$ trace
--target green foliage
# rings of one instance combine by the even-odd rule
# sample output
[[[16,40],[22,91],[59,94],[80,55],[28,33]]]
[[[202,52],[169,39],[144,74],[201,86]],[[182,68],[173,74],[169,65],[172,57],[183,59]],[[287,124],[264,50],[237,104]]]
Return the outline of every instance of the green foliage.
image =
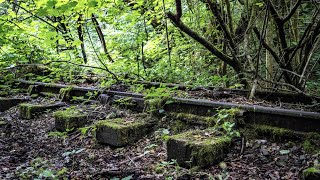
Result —
[[[157,113],[164,113],[164,109],[163,109],[165,104],[169,104],[173,102],[172,97],[172,95],[176,88],[169,88],[164,85],[160,85],[160,87],[159,88],[151,87],[151,88],[146,90],[144,99],[146,100],[146,103],[148,107],[148,112]]]
[[[133,105],[132,98],[133,97],[125,97],[127,98],[122,98],[115,100],[116,103],[120,105],[125,106],[125,107]]]
[[[240,133],[234,128],[236,128],[235,126],[238,121],[236,119],[236,115],[239,114],[240,110],[241,109],[236,108],[233,108],[229,109],[221,109],[217,110],[217,112],[214,116],[216,119],[216,123],[214,127],[214,128],[221,129],[225,132],[226,135],[232,138],[233,137],[240,137]]]
[[[52,137],[65,138],[67,137],[67,132],[66,132],[52,131],[54,132],[49,132],[48,135],[48,137]]]
[[[29,166],[25,167],[20,166],[17,168],[16,175],[21,179],[33,179],[37,180],[44,179],[54,179],[52,180],[64,179],[62,180],[68,179],[67,176],[68,169],[64,167],[60,169],[55,169],[53,164],[50,164],[48,161],[41,158],[36,158],[31,161]]]
[[[165,11],[175,12],[175,1],[171,0],[164,1],[160,0],[149,1],[143,0],[130,1],[74,0],[36,0],[32,1],[23,1],[14,6],[14,1],[3,1],[0,5],[0,31],[1,35],[0,40],[0,77],[0,82],[7,82],[19,77],[30,80],[46,82],[86,83],[82,76],[90,70],[99,76],[99,86],[105,89],[118,82],[109,72],[113,72],[121,82],[129,79],[140,80],[182,83],[194,86],[211,86],[220,87],[243,88],[243,84],[239,82],[239,72],[233,72],[230,66],[224,67],[223,62],[204,47],[182,32],[166,18]],[[238,1],[228,1],[231,9],[231,20],[226,22],[237,44],[237,54],[232,54],[228,42],[218,23],[212,21],[212,14],[205,2],[189,0],[182,2],[183,12],[182,20],[184,24],[210,43],[219,51],[231,58],[235,56],[239,59],[247,77],[252,76],[245,71],[251,71],[251,67],[256,61],[256,54],[259,41],[251,29],[246,29],[246,23],[250,22],[254,26],[260,28],[262,24],[263,13],[253,14],[264,8],[265,3],[257,0],[242,4]],[[318,93],[319,89],[317,60],[320,53],[314,50],[310,57],[310,64],[307,68],[308,73],[303,75],[306,80],[306,87],[309,92]],[[313,7],[304,3],[299,9],[304,9],[297,20],[297,27],[306,27],[307,23],[312,22]],[[21,68],[31,64],[46,64],[51,72],[42,74],[28,73],[19,73]],[[288,33],[287,43],[291,47],[295,46],[301,33],[291,34],[296,31],[294,26]],[[105,41],[105,47],[103,47],[101,39],[96,30],[96,26],[92,19],[93,14],[98,22]],[[247,49],[243,40],[238,41],[241,35],[237,32],[245,29],[249,46]],[[259,67],[259,75],[263,77],[266,72],[265,59],[261,58],[261,67]],[[82,44],[88,60],[87,64],[83,66]],[[227,12],[227,6],[221,1],[216,1],[223,11]],[[267,32],[274,32],[276,27],[272,25],[267,27]],[[251,16],[249,12],[253,13],[252,17],[256,17],[259,21],[253,21],[246,18]],[[78,28],[82,28],[83,42],[78,34]],[[270,33],[270,38],[278,39],[276,34]],[[274,49],[279,49],[276,43],[269,46]],[[283,5],[279,5],[280,8],[293,9]],[[292,63],[292,69],[298,69],[296,64]],[[274,70],[280,69],[277,64],[274,64]],[[138,86],[135,91],[139,92],[143,89]],[[262,50],[261,57],[265,54],[266,50]],[[254,56],[252,60],[247,59]]]

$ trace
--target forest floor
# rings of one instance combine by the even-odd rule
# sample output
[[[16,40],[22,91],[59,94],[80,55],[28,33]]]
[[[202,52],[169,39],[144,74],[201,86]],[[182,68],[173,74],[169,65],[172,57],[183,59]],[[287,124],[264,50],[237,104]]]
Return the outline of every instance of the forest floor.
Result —
[[[5,123],[0,124],[0,179],[27,179],[53,177],[60,179],[110,179],[114,178],[135,179],[299,179],[302,170],[313,165],[314,161],[319,160],[319,154],[308,154],[303,149],[301,143],[289,141],[285,142],[275,142],[264,139],[254,139],[248,140],[245,144],[243,153],[240,153],[243,147],[241,139],[234,141],[234,147],[227,156],[222,163],[202,169],[187,169],[180,167],[173,161],[167,161],[166,146],[162,138],[163,130],[170,127],[161,127],[156,131],[133,144],[122,148],[116,148],[106,145],[98,143],[95,138],[95,134],[92,127],[87,128],[82,131],[76,131],[68,133],[62,133],[55,130],[54,118],[51,112],[40,115],[31,120],[19,119],[19,109],[14,107],[0,114],[0,120]],[[93,121],[110,116],[123,117],[132,115],[132,112],[108,106],[103,106],[98,104],[93,106],[81,105],[95,113],[97,118]],[[35,100],[41,103],[44,99],[39,98]]]

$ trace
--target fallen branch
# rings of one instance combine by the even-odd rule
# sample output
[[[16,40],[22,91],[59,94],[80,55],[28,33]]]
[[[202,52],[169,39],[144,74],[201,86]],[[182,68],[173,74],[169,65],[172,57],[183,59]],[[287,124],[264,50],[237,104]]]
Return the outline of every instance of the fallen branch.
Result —
[[[94,175],[93,177],[100,176],[111,176],[109,177],[118,176],[123,176],[132,174],[136,174],[138,173],[140,169],[136,168],[132,169],[127,169],[123,170],[117,169],[103,169],[99,172]]]

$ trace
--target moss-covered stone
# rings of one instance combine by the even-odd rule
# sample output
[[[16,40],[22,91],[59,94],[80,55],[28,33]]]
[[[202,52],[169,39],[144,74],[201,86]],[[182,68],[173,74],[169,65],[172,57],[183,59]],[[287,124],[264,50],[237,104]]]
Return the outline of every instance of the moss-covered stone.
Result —
[[[96,125],[96,138],[99,142],[107,144],[113,146],[119,147],[134,143],[134,142],[138,140],[147,134],[151,130],[153,125],[154,127],[154,123],[145,121],[141,119],[130,120],[130,121],[121,118],[117,118],[117,119],[106,120],[97,122]]]
[[[25,103],[19,105],[20,109],[20,118],[29,119],[35,118],[34,117],[35,115],[46,111],[48,110],[52,110],[63,106],[66,104],[60,102],[58,103],[46,105],[37,105],[33,104]]]
[[[303,147],[306,152],[314,154],[312,153],[320,153],[320,134],[315,132],[309,132],[311,133],[307,133],[304,138]]]
[[[316,167],[311,167],[309,168],[308,168],[304,170],[303,169],[302,175],[302,179],[307,180],[319,180],[320,178],[320,169]]]
[[[254,131],[256,136],[271,138],[273,140],[279,141],[286,140],[298,140],[304,138],[299,133],[289,129],[282,128],[266,125],[258,125],[256,124],[249,127],[250,130],[249,133],[252,136],[255,134],[251,132]]]
[[[167,142],[167,148],[168,160],[175,159],[180,166],[186,167],[190,168],[196,166],[204,167],[218,162],[224,158],[231,144],[231,137],[223,136],[215,131],[215,130],[210,128],[205,130],[190,131],[172,136],[170,136]]]
[[[73,87],[71,86],[69,86],[65,88],[61,88],[59,92],[59,99],[63,100],[64,101],[69,101],[71,97],[70,93],[73,89]]]
[[[88,115],[85,113],[80,112],[79,110],[72,109],[68,109],[63,111],[58,111],[54,113],[55,122],[55,126],[57,130],[61,131],[65,131],[82,127],[88,122]]]

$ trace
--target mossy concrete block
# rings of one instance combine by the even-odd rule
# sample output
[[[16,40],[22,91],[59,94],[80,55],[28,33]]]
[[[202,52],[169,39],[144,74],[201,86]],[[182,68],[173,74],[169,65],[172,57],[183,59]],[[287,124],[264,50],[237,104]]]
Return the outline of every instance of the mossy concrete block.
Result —
[[[55,112],[54,114],[55,122],[55,126],[58,131],[65,131],[82,127],[88,122],[88,115],[85,113],[80,112],[79,110],[69,109],[68,110],[60,111]]]
[[[207,129],[205,130],[190,131],[180,134],[170,136],[167,142],[167,157],[168,161],[175,159],[179,165],[183,167],[190,168],[195,166],[204,167],[217,163],[223,159],[227,153],[231,145],[231,138],[217,134],[213,129]]]
[[[125,121],[127,120],[120,118],[116,118],[118,119],[115,119],[100,121],[96,124],[96,138],[98,142],[107,144],[112,146],[121,147],[135,142],[147,134],[151,130],[154,125],[154,123],[148,122],[143,120]]]
[[[29,100],[30,99],[24,98],[0,98],[0,112],[5,111],[9,109],[14,106],[18,105],[18,104]]]
[[[297,132],[290,129],[282,128],[267,125],[263,125],[253,124],[255,125],[250,125],[250,127],[249,128],[255,132],[258,136],[259,137],[267,137],[277,141],[288,140],[298,140],[302,138],[303,138],[303,134],[301,134]],[[252,135],[253,135],[252,131],[251,134]]]
[[[46,105],[37,105],[33,104],[25,103],[19,105],[20,107],[20,118],[29,119],[35,118],[34,117],[35,115],[46,111],[49,110],[57,109],[57,108],[65,106],[67,104],[60,102],[58,102],[58,103]]]
[[[320,178],[320,169],[316,167],[311,167],[309,168],[308,168],[304,170],[303,169],[302,175],[302,179],[307,180],[319,180]]]

